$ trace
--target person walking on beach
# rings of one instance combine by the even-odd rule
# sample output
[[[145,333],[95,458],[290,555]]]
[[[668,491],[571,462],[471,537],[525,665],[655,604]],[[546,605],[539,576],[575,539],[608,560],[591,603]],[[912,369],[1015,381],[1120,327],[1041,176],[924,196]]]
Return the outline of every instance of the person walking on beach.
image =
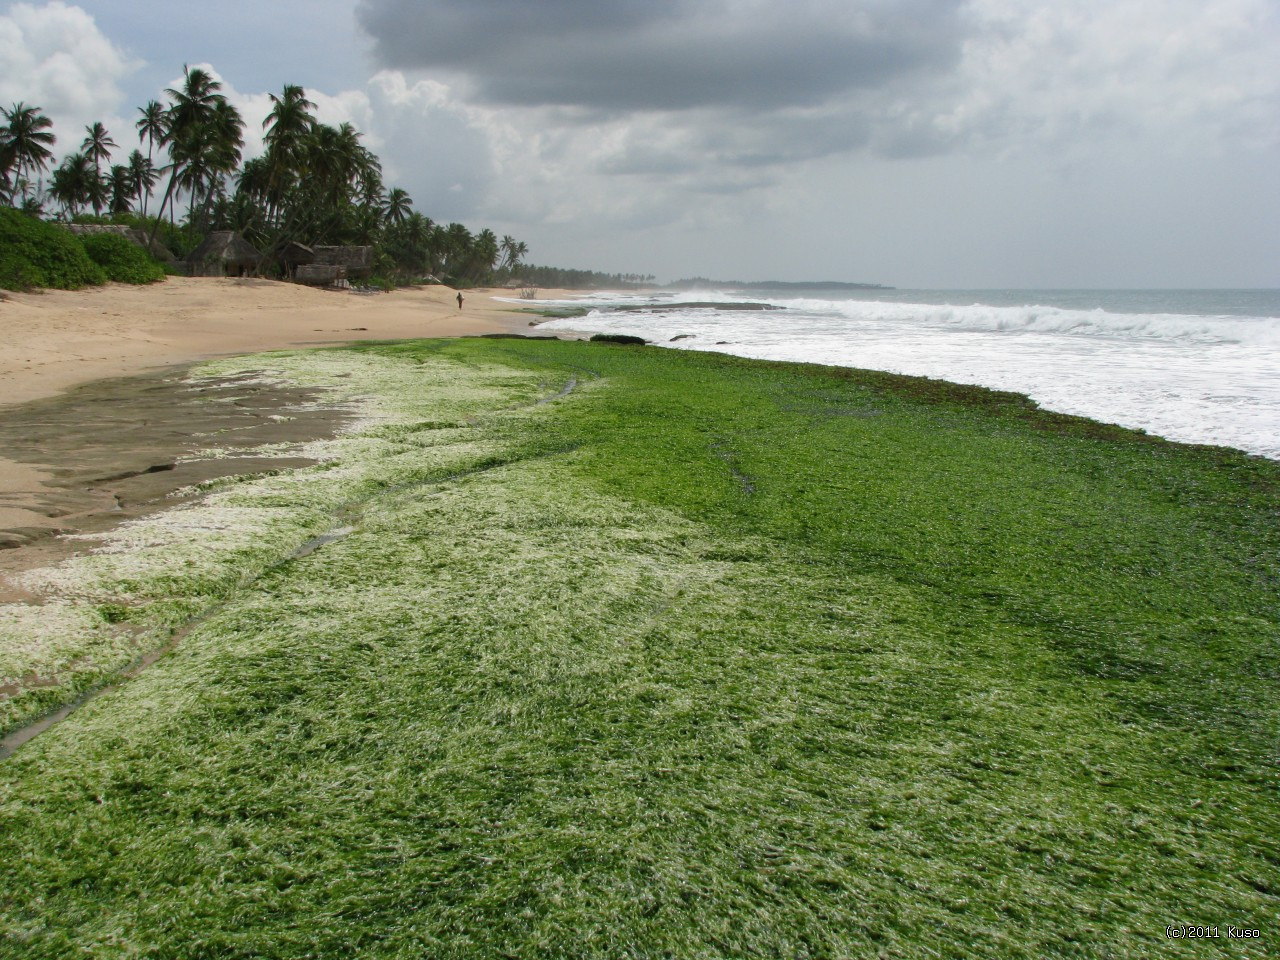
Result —
[[[464,299],[462,293],[458,291],[457,297],[458,309],[461,310],[463,306]]]

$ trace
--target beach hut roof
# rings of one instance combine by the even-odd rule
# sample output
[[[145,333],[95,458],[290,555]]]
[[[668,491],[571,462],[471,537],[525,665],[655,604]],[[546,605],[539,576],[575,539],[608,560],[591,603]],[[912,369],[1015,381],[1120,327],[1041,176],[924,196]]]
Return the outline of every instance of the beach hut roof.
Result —
[[[254,266],[261,262],[263,257],[255,248],[236,231],[213,231],[207,235],[205,239],[186,259],[192,262],[217,261],[236,266]]]
[[[278,257],[282,262],[297,265],[314,263],[316,257],[315,251],[312,247],[292,239],[280,251]]]
[[[158,240],[152,242],[145,231],[122,224],[82,224],[70,223],[65,225],[66,229],[75,234],[81,236],[112,234],[123,236],[143,249],[148,250],[154,258],[163,262],[171,262],[175,260],[173,253]]]
[[[373,261],[373,246],[362,245],[326,246],[322,245],[314,248],[317,263],[337,265],[357,269],[368,269],[372,267]]]

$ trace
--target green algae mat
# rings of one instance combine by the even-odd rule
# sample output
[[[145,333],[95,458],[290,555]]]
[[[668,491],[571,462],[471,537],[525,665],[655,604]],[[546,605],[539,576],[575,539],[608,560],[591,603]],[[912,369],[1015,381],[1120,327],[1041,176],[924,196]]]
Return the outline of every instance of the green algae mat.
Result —
[[[26,577],[45,605],[0,607],[0,677],[15,679],[0,709],[6,732],[106,684],[108,688],[0,762],[0,956],[209,958],[486,957],[1264,957],[1280,947],[1280,465],[1222,449],[1187,447],[1037,409],[1019,397],[924,380],[643,348],[509,339],[421,342],[216,361],[197,375],[258,377],[315,389],[359,419],[348,433],[302,451],[316,466],[218,479],[180,507],[124,525],[93,552]],[[139,654],[169,645],[145,670]]]

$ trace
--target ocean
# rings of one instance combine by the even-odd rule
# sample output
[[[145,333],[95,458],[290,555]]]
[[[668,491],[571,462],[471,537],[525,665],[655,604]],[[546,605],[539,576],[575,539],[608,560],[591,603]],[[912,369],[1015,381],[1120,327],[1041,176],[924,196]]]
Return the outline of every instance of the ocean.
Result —
[[[1280,460],[1280,290],[968,290],[751,290],[684,291],[653,294],[590,294],[571,301],[539,301],[539,306],[588,306],[588,315],[542,323],[546,329],[634,334],[674,349],[712,350],[747,357],[859,367],[948,380],[1027,394],[1043,408],[1136,428],[1176,441],[1228,446]]]

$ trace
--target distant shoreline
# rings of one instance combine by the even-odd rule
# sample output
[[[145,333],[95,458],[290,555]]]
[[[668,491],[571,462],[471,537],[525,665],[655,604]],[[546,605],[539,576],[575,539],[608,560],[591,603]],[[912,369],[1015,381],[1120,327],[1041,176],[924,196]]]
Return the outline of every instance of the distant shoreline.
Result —
[[[895,290],[895,287],[872,283],[862,283],[835,281],[818,281],[806,282],[765,280],[744,282],[733,280],[729,281],[711,280],[703,278],[691,278],[675,281],[664,288],[677,290],[715,288],[753,290]]]

